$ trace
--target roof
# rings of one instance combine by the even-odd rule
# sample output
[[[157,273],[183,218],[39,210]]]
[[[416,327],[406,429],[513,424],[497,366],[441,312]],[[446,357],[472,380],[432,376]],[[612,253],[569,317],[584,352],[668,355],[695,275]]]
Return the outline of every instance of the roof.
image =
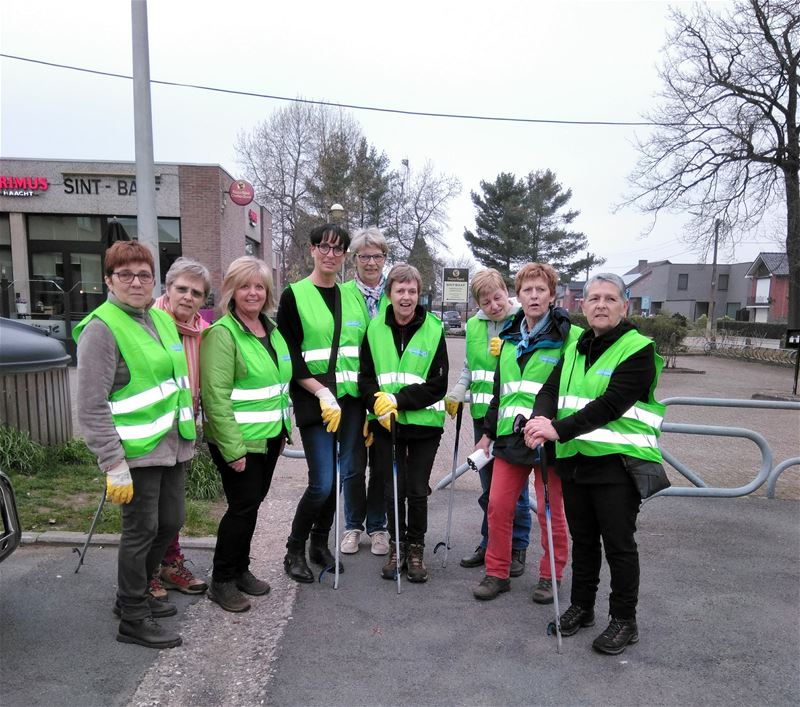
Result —
[[[642,273],[655,267],[672,264],[669,260],[665,260],[650,262],[645,261],[640,261],[638,265],[626,272],[625,275],[640,273]]]
[[[789,270],[788,257],[786,253],[774,252],[760,252],[746,273],[745,277],[751,277],[759,270],[759,266],[763,265],[766,270],[772,275],[777,276],[789,276]]]

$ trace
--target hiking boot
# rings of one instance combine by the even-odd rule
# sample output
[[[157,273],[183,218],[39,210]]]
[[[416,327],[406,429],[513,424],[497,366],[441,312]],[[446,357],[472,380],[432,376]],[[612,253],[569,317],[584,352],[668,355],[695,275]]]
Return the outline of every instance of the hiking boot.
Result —
[[[510,577],[518,577],[524,574],[526,559],[526,549],[522,549],[520,550],[512,550],[510,570],[509,571]]]
[[[208,591],[208,598],[212,601],[220,605],[224,610],[235,613],[239,613],[249,610],[251,606],[250,602],[238,589],[235,581],[219,582],[212,578],[211,585]]]
[[[605,654],[616,655],[622,653],[628,644],[632,645],[638,642],[639,638],[637,624],[635,619],[623,619],[612,617],[608,627],[593,641],[592,645],[595,650]]]
[[[330,551],[327,545],[327,539],[321,541],[316,540],[312,537],[309,548],[309,560],[313,563],[317,564],[325,568],[335,568],[335,560],[334,556]],[[340,560],[339,565],[339,573],[343,573],[344,569]]]
[[[408,581],[414,583],[422,583],[427,581],[428,577],[427,569],[423,560],[424,546],[420,544],[408,544],[407,553],[407,573]]]
[[[358,552],[361,533],[363,531],[356,529],[346,530],[343,536],[340,546],[340,551],[345,554],[354,554]]]
[[[554,596],[552,579],[548,578],[540,578],[532,593],[532,601],[539,604],[551,604],[554,600]],[[557,580],[557,592],[561,585],[561,581]]]
[[[161,580],[158,568],[153,573],[148,585],[148,591],[153,598],[160,601],[164,601],[167,599],[168,593]]]
[[[177,614],[177,607],[173,604],[167,601],[159,600],[151,596],[147,596],[147,604],[153,618],[166,618]],[[122,616],[121,605],[117,597],[112,611],[119,619]]]
[[[397,565],[398,559],[397,544],[394,542],[390,542],[390,556],[382,568],[381,573],[383,578],[392,580],[396,578]],[[405,548],[403,543],[400,543],[399,550],[400,558],[399,565],[401,573],[406,570],[407,565]]]
[[[560,628],[562,636],[570,636],[575,634],[580,628],[593,626],[595,621],[593,608],[584,608],[572,603],[567,610],[560,616]]]
[[[476,599],[483,600],[490,600],[494,599],[501,593],[508,592],[510,588],[510,580],[488,575],[486,575],[477,587],[473,588],[473,594]]]
[[[289,576],[296,581],[303,583],[313,583],[314,577],[306,561],[304,549],[298,552],[288,551],[284,558],[284,569]]]
[[[176,647],[182,645],[182,639],[180,635],[164,628],[151,616],[143,619],[132,621],[124,620],[120,621],[116,638],[118,642],[137,644],[150,648],[163,649]]]
[[[177,590],[183,593],[191,595],[197,594],[201,594],[207,590],[207,583],[195,577],[192,573],[185,565],[185,560],[181,555],[172,563],[166,565],[162,565],[160,569],[160,578],[164,587]]]
[[[464,557],[460,560],[460,566],[467,568],[471,568],[484,565],[485,559],[486,548],[482,546],[478,546],[472,555]]]
[[[242,592],[249,595],[256,596],[267,595],[270,591],[270,585],[265,581],[258,579],[248,570],[237,577],[235,581],[236,587]]]
[[[383,556],[388,554],[390,551],[390,537],[388,532],[384,530],[385,531],[376,531],[370,535],[371,543],[371,553],[375,555]]]

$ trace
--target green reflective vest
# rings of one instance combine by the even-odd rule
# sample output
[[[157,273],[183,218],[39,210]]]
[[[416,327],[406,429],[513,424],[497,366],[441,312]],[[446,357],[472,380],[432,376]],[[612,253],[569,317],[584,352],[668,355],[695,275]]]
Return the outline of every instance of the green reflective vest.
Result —
[[[431,313],[427,313],[424,323],[414,334],[403,352],[402,356],[398,356],[391,328],[385,324],[385,312],[372,320],[368,328],[367,335],[374,364],[378,385],[381,391],[389,393],[396,393],[407,385],[425,383],[434,357],[444,334],[442,322]],[[441,400],[432,405],[420,410],[398,411],[398,423],[403,424],[443,427],[445,418],[444,400]]]
[[[504,344],[501,350],[500,363],[500,397],[498,410],[497,437],[513,434],[513,422],[519,413],[529,418],[537,394],[560,359],[563,347],[578,340],[582,332],[580,327],[571,325],[565,342],[556,347],[536,349],[526,363],[524,371],[520,371],[516,356],[517,350],[513,344]]]
[[[309,277],[291,285],[303,328],[302,355],[312,375],[317,376],[327,373],[330,358],[334,327],[334,318],[324,299]],[[335,371],[337,399],[346,395],[358,397],[359,352],[369,319],[364,315],[365,306],[360,292],[338,285],[341,301],[342,319]]]
[[[148,309],[145,315],[150,317],[160,338],[160,343],[127,313],[110,302],[105,302],[83,319],[72,332],[76,343],[83,329],[94,316],[101,319],[112,333],[130,374],[130,383],[109,395],[109,405],[116,431],[120,438],[126,458],[131,459],[147,455],[155,449],[164,436],[171,430],[177,416],[179,435],[188,440],[194,440],[196,435],[191,392],[186,357],[174,321],[168,313],[155,308]]]
[[[479,419],[485,416],[493,395],[493,384],[497,358],[491,355],[489,346],[488,333],[488,321],[474,316],[467,321],[466,328],[466,362],[471,374],[471,381],[469,389],[471,398],[470,411],[472,418]],[[510,315],[506,320],[514,316]]]
[[[655,353],[656,374],[648,394],[648,403],[637,402],[619,418],[602,427],[564,443],[556,442],[556,454],[558,458],[566,458],[579,453],[589,456],[601,456],[616,453],[624,454],[645,460],[659,462],[663,459],[657,443],[666,407],[655,401],[654,393],[663,365],[663,359]],[[589,369],[585,370],[585,355],[578,353],[575,343],[566,348],[560,382],[557,419],[562,419],[578,411],[605,392],[612,374],[620,363],[653,341],[634,330],[626,333],[606,350]]]
[[[366,322],[370,321],[369,311],[364,298],[354,278],[340,286],[344,289],[352,289],[358,297]],[[389,300],[385,293],[382,293],[378,303],[378,310],[376,316],[382,315],[385,311],[389,303]]]
[[[284,429],[288,435],[291,431],[288,388],[292,373],[291,359],[285,340],[275,326],[270,334],[270,342],[275,350],[278,361],[277,366],[261,342],[250,331],[245,331],[240,323],[231,314],[227,314],[212,325],[225,327],[232,335],[234,342],[245,361],[246,376],[234,380],[230,396],[234,419],[238,425],[243,441],[276,438]],[[213,437],[213,423],[208,422],[212,428],[208,434]]]

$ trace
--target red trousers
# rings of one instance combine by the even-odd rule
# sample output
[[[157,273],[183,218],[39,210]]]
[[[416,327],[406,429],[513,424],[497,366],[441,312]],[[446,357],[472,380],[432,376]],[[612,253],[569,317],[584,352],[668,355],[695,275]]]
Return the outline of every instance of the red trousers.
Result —
[[[544,491],[539,466],[530,467],[512,464],[500,458],[495,458],[488,508],[488,540],[485,562],[485,575],[508,579],[511,560],[513,522],[516,502],[532,471],[534,475],[534,484],[537,501],[537,514],[540,528],[541,544],[544,551],[539,564],[539,577],[551,579],[544,498]],[[548,483],[556,574],[556,579],[561,580],[568,556],[568,530],[564,511],[561,481],[552,467],[548,467]]]

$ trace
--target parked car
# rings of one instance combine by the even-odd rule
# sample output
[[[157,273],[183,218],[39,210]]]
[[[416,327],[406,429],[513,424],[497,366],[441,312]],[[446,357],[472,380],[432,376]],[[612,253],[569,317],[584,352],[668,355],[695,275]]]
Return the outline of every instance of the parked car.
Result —
[[[21,526],[13,490],[9,477],[4,472],[0,471],[0,515],[2,519],[2,535],[0,535],[0,562],[13,552],[19,544],[21,539]]]
[[[462,329],[462,324],[460,312],[454,310],[443,311],[442,319],[445,329]]]

